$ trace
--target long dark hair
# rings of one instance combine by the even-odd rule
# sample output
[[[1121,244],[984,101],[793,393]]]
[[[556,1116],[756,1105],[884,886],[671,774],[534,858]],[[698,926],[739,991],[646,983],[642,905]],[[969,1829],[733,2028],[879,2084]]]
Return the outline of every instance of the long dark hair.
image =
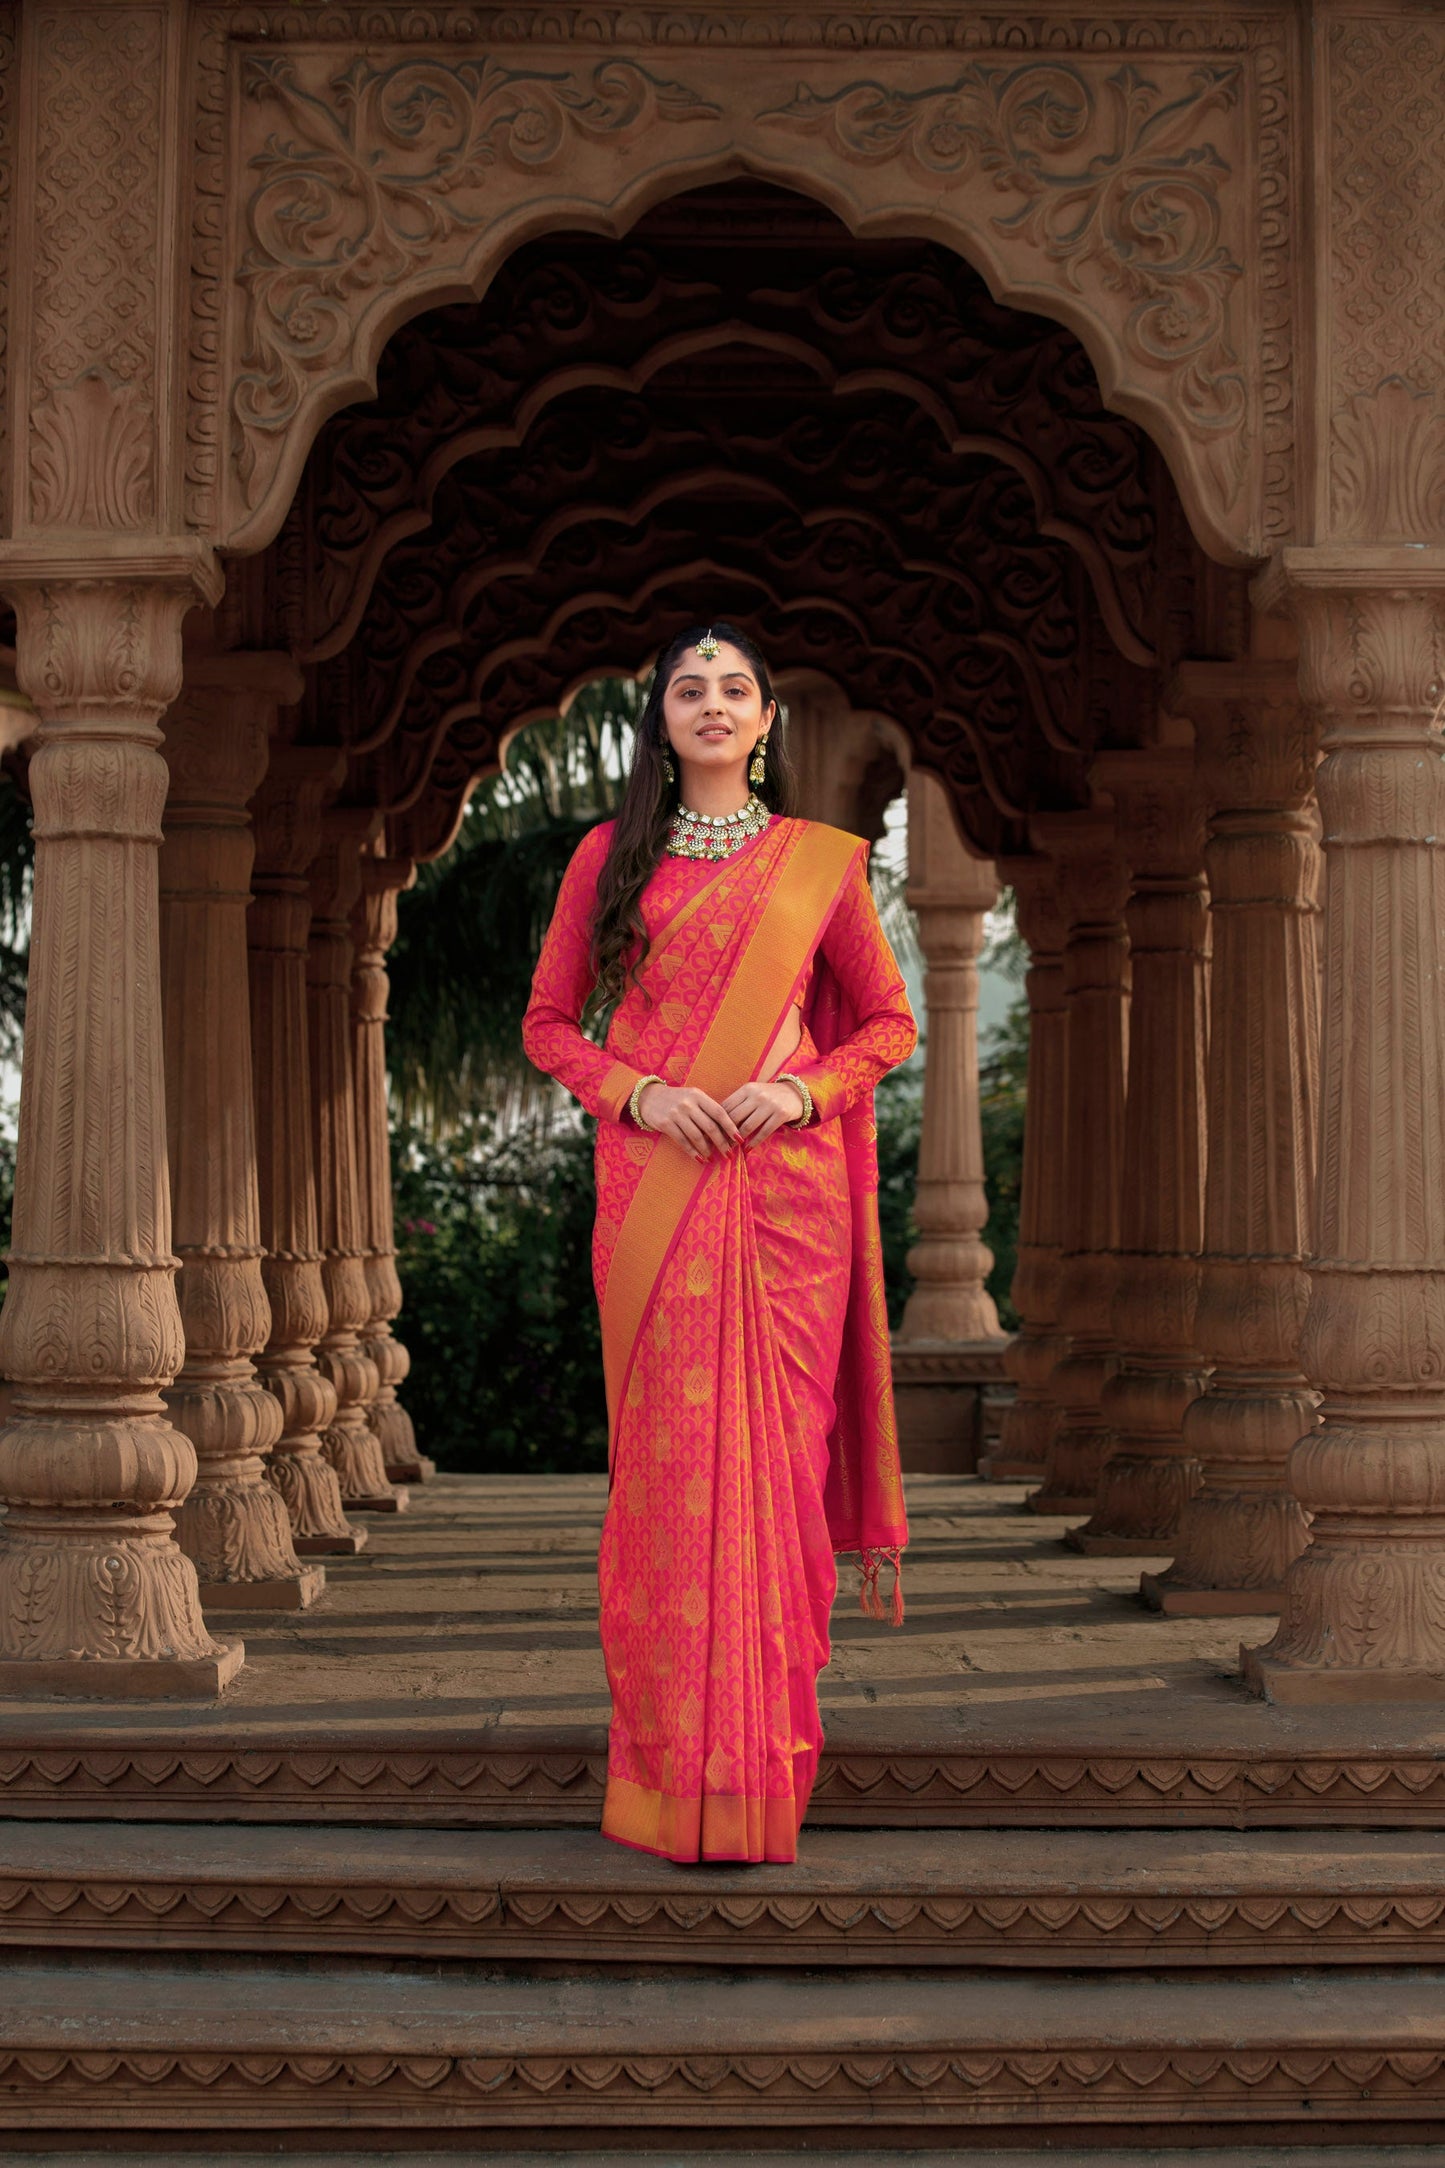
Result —
[[[632,769],[619,811],[608,857],[599,878],[592,930],[592,964],[604,1003],[615,1003],[636,978],[649,948],[640,908],[641,895],[663,854],[668,830],[679,801],[679,781],[668,781],[663,764],[668,748],[663,711],[664,696],[684,657],[695,649],[709,629],[718,641],[742,651],[758,684],[763,711],[776,699],[767,665],[754,642],[731,623],[715,620],[710,628],[696,623],[675,637],[660,656],[636,731]],[[773,813],[791,815],[798,799],[795,776],[777,715],[766,736],[764,780],[753,788]]]

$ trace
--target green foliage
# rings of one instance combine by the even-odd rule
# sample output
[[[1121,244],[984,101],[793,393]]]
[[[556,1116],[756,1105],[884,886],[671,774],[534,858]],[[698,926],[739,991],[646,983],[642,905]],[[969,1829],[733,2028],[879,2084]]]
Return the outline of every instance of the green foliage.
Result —
[[[522,1117],[545,1109],[555,1096],[525,1061],[520,1034],[533,969],[566,865],[585,832],[617,810],[628,765],[631,729],[642,704],[640,688],[627,681],[603,681],[581,691],[566,717],[533,724],[513,741],[504,770],[478,787],[453,847],[441,860],[420,868],[416,887],[400,899],[398,936],[390,958],[388,1058],[395,1105],[402,1121],[440,1139],[485,1107]]]
[[[593,1199],[591,1124],[550,1131],[537,1121],[503,1134],[494,1116],[460,1122],[444,1145],[404,1127],[394,1133],[398,1258],[406,1305],[399,1329],[414,1359],[404,1396],[423,1449],[452,1471],[548,1473],[606,1469],[606,1415],[599,1328],[589,1262]]]
[[[907,1253],[916,1238],[913,1214],[921,1120],[923,1075],[921,1066],[899,1068],[884,1078],[876,1094],[879,1174],[878,1198],[889,1325],[896,1329],[914,1281],[906,1266]]]

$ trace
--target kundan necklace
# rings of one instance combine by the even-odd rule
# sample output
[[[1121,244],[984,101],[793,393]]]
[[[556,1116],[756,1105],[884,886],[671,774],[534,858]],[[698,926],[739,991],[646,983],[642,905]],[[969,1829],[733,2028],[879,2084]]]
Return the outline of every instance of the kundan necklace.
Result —
[[[674,814],[666,846],[669,855],[697,859],[721,859],[731,856],[766,827],[771,819],[770,811],[755,794],[750,794],[746,804],[736,812],[713,816],[693,812],[681,805]]]

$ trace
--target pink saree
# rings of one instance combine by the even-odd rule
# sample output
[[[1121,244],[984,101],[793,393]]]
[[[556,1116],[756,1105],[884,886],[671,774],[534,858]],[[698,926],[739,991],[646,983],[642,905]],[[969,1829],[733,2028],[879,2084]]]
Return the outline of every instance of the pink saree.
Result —
[[[588,835],[569,869],[537,971],[525,1031],[528,1054],[599,1114],[594,1258],[609,1406],[611,1485],[599,1560],[602,1638],[613,1705],[603,1831],[618,1841],[675,1859],[793,1860],[821,1749],[816,1676],[827,1660],[838,1551],[860,1554],[865,1606],[880,1614],[879,1566],[897,1563],[906,1532],[893,1412],[877,1212],[872,1087],[916,1040],[900,973],[876,920],[859,839],[804,821],[780,820],[722,865],[664,859],[642,899],[651,948],[600,1049],[577,1028],[589,991],[590,918],[611,824]],[[790,1006],[802,1009],[800,1046],[782,1064],[808,1077],[815,1122],[702,1164],[626,1120],[635,1079],[650,1072],[723,1096],[762,1068]]]

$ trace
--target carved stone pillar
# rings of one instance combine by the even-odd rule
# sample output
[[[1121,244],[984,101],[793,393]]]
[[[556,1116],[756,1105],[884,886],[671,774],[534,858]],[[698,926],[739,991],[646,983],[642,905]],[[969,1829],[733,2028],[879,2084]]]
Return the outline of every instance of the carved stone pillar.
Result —
[[[1288,1483],[1285,1467],[1293,1444],[1315,1424],[1314,1398],[1301,1371],[1300,1333],[1309,1292],[1305,1268],[1313,1174],[1318,1023],[1316,896],[1319,857],[1313,815],[1315,732],[1300,703],[1293,663],[1186,664],[1171,697],[1195,721],[1201,785],[1213,810],[1207,854],[1213,936],[1208,1072],[1205,1237],[1195,1334],[1212,1374],[1206,1389],[1184,1414],[1183,1439],[1201,1474],[1180,1518],[1173,1566],[1140,1582],[1146,1600],[1174,1615],[1232,1615],[1277,1609],[1286,1568],[1308,1539],[1307,1525]]]
[[[970,856],[958,838],[945,788],[932,777],[916,771],[909,780],[909,901],[917,914],[925,967],[926,1057],[922,1122],[914,1215],[920,1238],[906,1260],[915,1281],[897,1333],[900,1342],[1002,1340],[996,1308],[985,1284],[994,1261],[981,1236],[988,1215],[980,1125],[977,1022],[979,991],[977,960],[983,945],[986,914],[998,899],[998,880],[993,864]]]
[[[1129,991],[1129,956],[1124,916],[1130,881],[1117,849],[1112,814],[1094,813],[1040,815],[1031,823],[1037,846],[1055,856],[1068,926],[1064,956],[1068,1080],[1059,1321],[1065,1344],[1049,1385],[1060,1412],[1050,1443],[1042,1487],[1027,1500],[1035,1512],[1062,1514],[1090,1512],[1110,1434],[1100,1400],[1114,1361],[1112,1303],[1117,1273]]]
[[[1271,1643],[1244,1655],[1245,1677],[1272,1700],[1376,1703],[1382,1699],[1445,1699],[1445,974],[1445,549],[1288,550],[1261,583],[1266,601],[1287,601],[1300,631],[1302,689],[1322,718],[1324,759],[1317,776],[1325,852],[1325,946],[1319,1154],[1309,1304],[1300,1345],[1305,1376],[1321,1391],[1323,1427],[1305,1434],[1291,1452],[1289,1476],[1302,1506],[1313,1515],[1310,1544],[1288,1566],[1282,1619]]]
[[[344,1504],[353,1509],[396,1512],[408,1505],[407,1491],[388,1482],[378,1439],[368,1419],[379,1388],[378,1369],[361,1342],[373,1314],[365,1270],[357,1172],[356,1107],[351,1038],[352,911],[361,893],[360,849],[376,825],[376,815],[348,807],[323,814],[321,846],[311,872],[312,917],[307,973],[314,1158],[328,1323],[317,1349],[317,1361],[337,1392],[337,1410],[322,1435],[323,1450],[336,1471]]]
[[[266,766],[268,729],[278,688],[296,698],[298,673],[287,657],[252,654],[192,663],[181,700],[167,718],[165,752],[170,778],[160,870],[167,1130],[185,1360],[166,1401],[173,1420],[197,1449],[198,1478],[177,1516],[177,1540],[196,1564],[204,1605],[302,1610],[322,1591],[324,1572],[297,1559],[284,1503],[261,1471],[282,1430],[281,1405],[259,1380],[251,1357],[265,1347],[272,1323],[262,1278],[252,1093],[246,926],[253,843],[245,808]]]
[[[1091,1556],[1169,1551],[1184,1503],[1198,1482],[1198,1467],[1182,1443],[1181,1418],[1206,1381],[1196,1346],[1195,1317],[1202,1245],[1208,918],[1203,862],[1204,819],[1193,748],[1160,748],[1096,759],[1090,778],[1114,798],[1121,850],[1132,871],[1132,887],[1126,915],[1130,944],[1129,1064],[1120,1199],[1120,1254],[1111,1318],[1119,1364],[1104,1386],[1100,1409],[1113,1437],[1093,1516],[1066,1540]]]
[[[1042,856],[1005,860],[998,870],[1014,889],[1018,926],[1031,955],[1026,984],[1030,1023],[1018,1258],[1012,1292],[1021,1323],[1005,1354],[1005,1367],[1017,1391],[1004,1417],[999,1450],[979,1467],[992,1480],[1041,1478],[1059,1411],[1050,1386],[1062,1350],[1058,1324],[1058,1297],[1062,1261],[1063,1201],[1066,1177],[1067,1037],[1063,961],[1066,925],[1054,862]]]
[[[0,1437],[0,1492],[10,1509],[0,1534],[0,1695],[214,1696],[242,1663],[242,1643],[215,1641],[202,1618],[195,1568],[174,1540],[172,1516],[196,1477],[194,1448],[168,1419],[161,1396],[184,1356],[175,1286],[165,1148],[156,859],[167,780],[157,721],[181,688],[181,620],[200,590],[213,601],[219,585],[202,554],[156,544],[134,578],[97,558],[93,577],[70,564],[7,566],[4,585],[18,612],[18,677],[41,717],[30,769],[36,855],[11,1275],[0,1324],[0,1367],[13,1383],[13,1415]]]
[[[412,1420],[398,1399],[397,1388],[410,1372],[410,1354],[393,1333],[392,1322],[402,1307],[402,1292],[396,1269],[385,1046],[388,982],[385,958],[397,931],[397,897],[416,877],[411,860],[364,854],[361,859],[361,894],[353,914],[354,960],[352,982],[353,1066],[357,1121],[357,1165],[361,1235],[371,1312],[361,1342],[376,1367],[380,1383],[370,1417],[391,1482],[422,1482],[435,1472],[433,1462],[418,1452]]]
[[[893,1367],[902,1465],[906,1471],[959,1471],[976,1466],[985,1388],[1002,1383],[1005,1340],[985,1281],[994,1261],[981,1236],[987,1213],[980,1120],[977,1033],[978,969],[986,916],[999,894],[995,868],[964,850],[945,787],[936,779],[915,769],[908,783],[908,899],[917,913],[925,970],[926,1039],[923,1108],[914,1214],[920,1237],[907,1258],[915,1283],[894,1341]]]
[[[311,1077],[307,1009],[307,963],[311,910],[309,871],[320,845],[322,805],[345,773],[342,757],[327,749],[273,748],[266,780],[252,808],[256,855],[248,930],[255,1109],[263,1277],[271,1312],[271,1335],[257,1368],[282,1410],[282,1433],[265,1469],[290,1514],[295,1548],[303,1555],[353,1554],[366,1544],[367,1529],[345,1519],[337,1473],[322,1453],[321,1436],[336,1416],[336,1390],[317,1364],[314,1349],[327,1329],[328,1313],[322,1273],[312,1141]]]

